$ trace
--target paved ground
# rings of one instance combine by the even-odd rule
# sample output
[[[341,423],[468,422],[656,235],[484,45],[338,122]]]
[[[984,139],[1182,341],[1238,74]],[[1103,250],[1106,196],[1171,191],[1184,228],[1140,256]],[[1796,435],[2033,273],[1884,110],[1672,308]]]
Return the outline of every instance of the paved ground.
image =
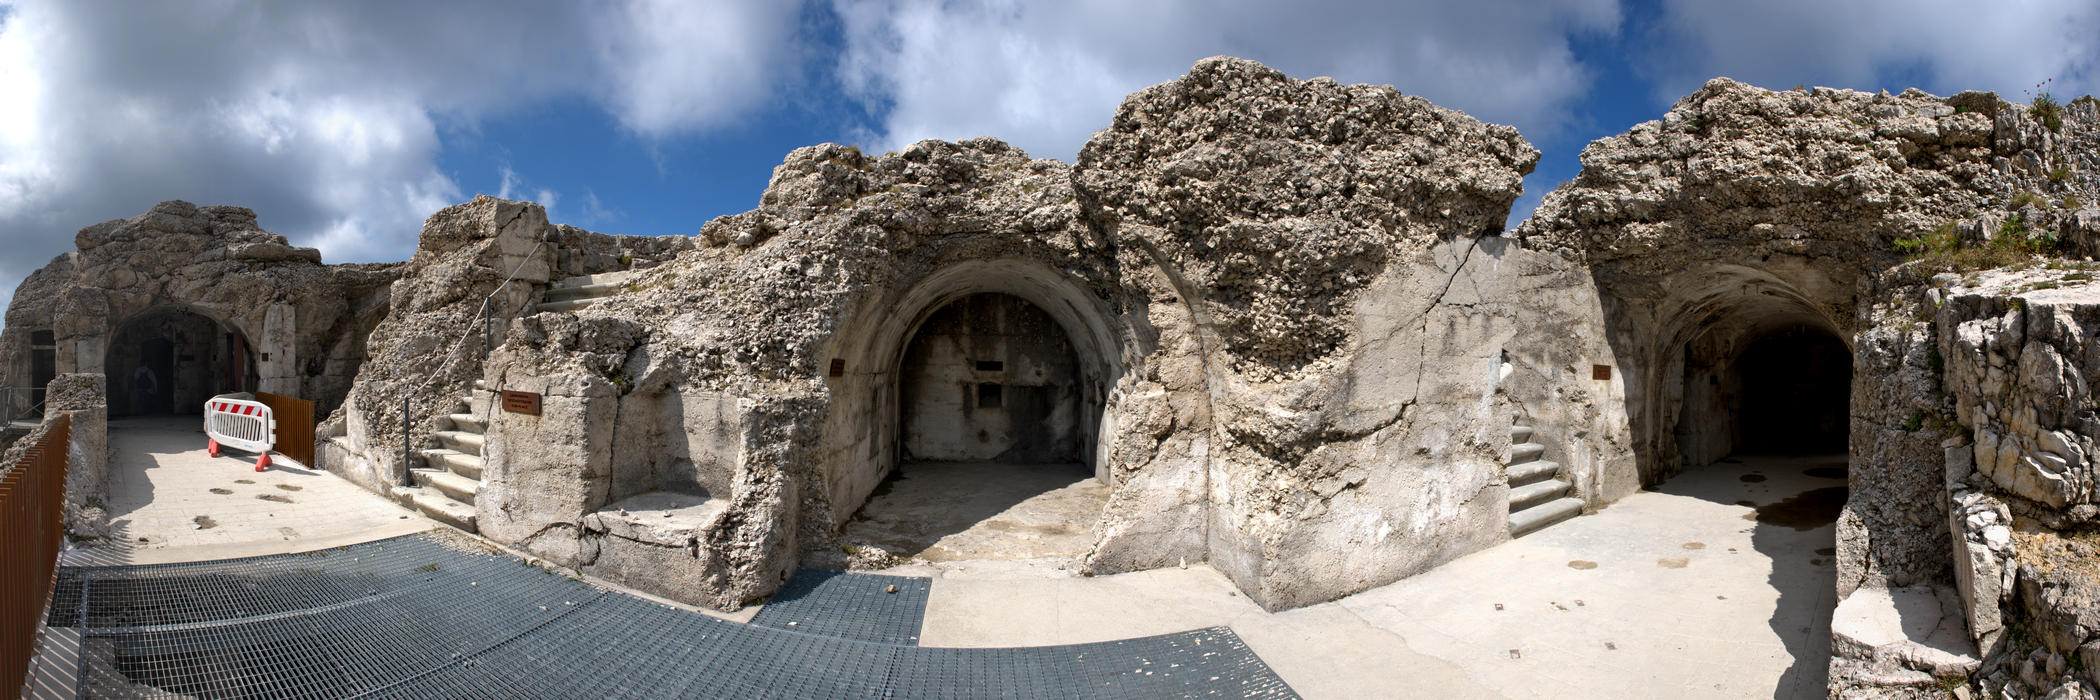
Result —
[[[1229,625],[1276,673],[1307,697],[1822,697],[1833,602],[1832,523],[1843,498],[1843,458],[1749,458],[1690,470],[1654,492],[1637,493],[1605,509],[1390,585],[1331,603],[1271,614],[1246,601],[1223,576],[1203,565],[1084,579],[1020,561],[959,558],[885,573],[934,577],[920,645],[931,647],[996,647],[1086,643]],[[258,476],[243,458],[202,459],[201,436],[187,419],[177,424],[120,422],[112,431],[114,515],[147,541],[124,557],[143,563],[314,549],[389,536],[431,525],[332,476],[291,467]],[[956,509],[981,515],[929,528],[937,543],[1015,513],[1034,518],[1056,510],[1023,508],[1032,498],[1018,490]],[[193,517],[210,512],[220,527],[200,530]],[[292,497],[292,504],[255,499],[275,491]],[[959,478],[923,481],[961,489]]]
[[[309,550],[427,530],[438,524],[332,475],[307,468],[278,454],[269,471],[253,472],[254,455],[232,450],[215,459],[206,455],[200,416],[118,418],[109,423],[110,472],[109,503],[113,533],[127,546],[93,548],[68,560],[73,564],[151,563],[212,559]]]
[[[1830,613],[1834,605],[1833,525],[1841,494],[1824,508],[1804,507],[1800,495],[1843,485],[1841,457],[1802,459],[1753,458],[1691,470],[1652,492],[1638,493],[1607,508],[1402,581],[1329,604],[1270,614],[1247,601],[1219,574],[1203,565],[1099,578],[1018,578],[999,562],[894,569],[889,572],[935,576],[922,643],[931,646],[996,646],[1086,642],[1226,624],[1305,697],[1608,697],[1821,698],[1827,664]]]
[[[1052,570],[1085,554],[1094,543],[1091,528],[1107,502],[1109,489],[1094,479],[1091,469],[1077,464],[1015,465],[991,463],[920,462],[903,464],[898,476],[873,495],[842,534],[847,541],[878,545],[895,554],[936,562],[982,560],[1038,560]]]

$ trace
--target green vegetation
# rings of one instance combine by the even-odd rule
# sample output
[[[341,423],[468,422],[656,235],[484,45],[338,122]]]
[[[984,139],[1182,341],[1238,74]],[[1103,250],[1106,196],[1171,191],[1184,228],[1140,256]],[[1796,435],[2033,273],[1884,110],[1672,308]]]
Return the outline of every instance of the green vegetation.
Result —
[[[2065,209],[2080,209],[2083,205],[2082,199],[2076,194],[2068,194],[2061,200],[2061,207]]]
[[[1922,412],[1914,413],[1904,424],[1902,429],[1906,432],[1917,432],[1923,427],[1925,416]]]
[[[2060,243],[2053,231],[2035,231],[2030,228],[2023,217],[2015,215],[2005,220],[1995,237],[1981,245],[1972,245],[1962,239],[1955,221],[1944,222],[1932,231],[1918,236],[1894,241],[1893,248],[1928,271],[1941,272],[1982,270],[2005,267],[2026,266],[2031,267],[2037,263],[2037,257],[2056,253]]]
[[[2063,107],[2057,103],[2049,92],[2044,91],[2037,93],[2028,111],[2029,115],[2039,121],[2052,132],[2061,133]]]
[[[2047,202],[2043,197],[2031,191],[2021,190],[2009,202],[2009,208],[2017,210],[2030,205],[2041,207],[2047,207]]]
[[[2067,166],[2059,166],[2050,170],[2047,175],[2050,180],[2054,182],[2063,182],[2069,179],[2072,170]]]

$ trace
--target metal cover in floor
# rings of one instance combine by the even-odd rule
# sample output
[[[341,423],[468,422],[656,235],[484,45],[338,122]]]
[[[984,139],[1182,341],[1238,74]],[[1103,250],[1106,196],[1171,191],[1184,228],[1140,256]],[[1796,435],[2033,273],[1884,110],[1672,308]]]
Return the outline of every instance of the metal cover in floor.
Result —
[[[929,648],[812,633],[799,624],[783,629],[734,623],[601,589],[454,535],[418,535],[318,552],[200,563],[66,569],[48,620],[55,627],[78,627],[83,634],[83,695],[98,697],[542,697],[926,698],[971,697],[1296,697],[1290,689],[1226,627],[1094,644],[1004,649]],[[849,625],[812,625],[811,629],[854,629]]]
[[[864,574],[806,568],[796,573],[769,599],[751,622],[755,625],[865,641],[907,645],[917,645],[932,581],[926,578]]]

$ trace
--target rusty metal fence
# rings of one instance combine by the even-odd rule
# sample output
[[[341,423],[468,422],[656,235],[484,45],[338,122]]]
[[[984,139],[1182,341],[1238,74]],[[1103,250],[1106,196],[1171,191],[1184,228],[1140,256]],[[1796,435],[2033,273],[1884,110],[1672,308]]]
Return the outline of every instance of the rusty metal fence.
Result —
[[[63,508],[72,415],[63,414],[50,421],[46,433],[0,481],[0,697],[15,698],[23,688],[39,625],[54,579],[56,560],[64,537]]]
[[[275,451],[307,468],[316,468],[314,456],[316,442],[315,435],[314,404],[310,401],[268,393],[256,393],[256,400],[269,407],[277,423]]]

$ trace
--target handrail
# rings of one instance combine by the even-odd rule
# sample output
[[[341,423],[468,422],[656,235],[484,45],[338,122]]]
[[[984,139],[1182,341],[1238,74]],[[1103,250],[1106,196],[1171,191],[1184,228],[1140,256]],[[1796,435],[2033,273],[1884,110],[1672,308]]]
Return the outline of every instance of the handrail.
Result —
[[[433,381],[445,371],[459,355],[459,351],[474,331],[469,327],[460,336],[439,366],[411,391],[402,393],[403,459],[401,470],[402,485],[413,484],[411,469],[413,449],[410,440],[412,426],[410,397],[420,393]],[[549,242],[545,235],[540,235],[532,250],[528,252],[497,287],[484,297],[482,305],[484,348],[483,361],[493,348],[492,313],[492,299],[517,280],[517,276],[545,244]]]

